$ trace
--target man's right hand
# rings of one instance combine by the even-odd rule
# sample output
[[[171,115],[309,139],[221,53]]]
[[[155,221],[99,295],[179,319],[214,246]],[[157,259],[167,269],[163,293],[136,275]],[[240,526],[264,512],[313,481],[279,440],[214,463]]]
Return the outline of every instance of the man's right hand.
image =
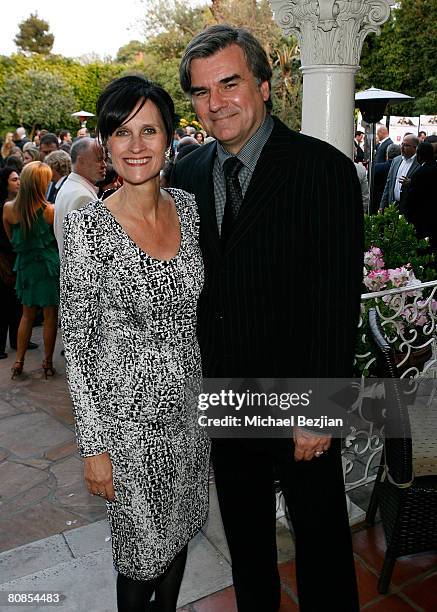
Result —
[[[115,494],[113,486],[112,469],[112,464],[108,452],[103,452],[105,453],[84,458],[84,477],[88,490],[92,494],[97,495],[110,501],[113,501]]]

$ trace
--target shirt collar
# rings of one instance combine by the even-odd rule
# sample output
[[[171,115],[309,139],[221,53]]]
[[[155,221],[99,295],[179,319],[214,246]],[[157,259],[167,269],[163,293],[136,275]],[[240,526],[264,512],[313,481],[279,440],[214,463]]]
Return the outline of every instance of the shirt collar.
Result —
[[[73,171],[72,171],[70,175],[73,178],[77,181],[82,183],[83,185],[87,187],[92,191],[98,194],[99,189],[85,177]]]
[[[262,150],[268,139],[272,131],[274,123],[270,114],[267,114],[263,122],[258,129],[245,144],[242,148],[235,156],[253,173]],[[219,141],[217,144],[217,154],[220,167],[223,168],[223,165],[227,158],[233,157]]]

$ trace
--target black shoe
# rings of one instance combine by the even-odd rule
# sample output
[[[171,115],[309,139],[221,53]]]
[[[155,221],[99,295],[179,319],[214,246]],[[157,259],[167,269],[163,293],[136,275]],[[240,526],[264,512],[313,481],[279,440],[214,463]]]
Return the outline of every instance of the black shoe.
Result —
[[[2,359],[6,359],[8,356],[8,354],[4,352],[0,352],[0,360]]]
[[[28,350],[32,350],[37,349],[39,345],[35,343],[31,342],[29,342],[28,345]]]

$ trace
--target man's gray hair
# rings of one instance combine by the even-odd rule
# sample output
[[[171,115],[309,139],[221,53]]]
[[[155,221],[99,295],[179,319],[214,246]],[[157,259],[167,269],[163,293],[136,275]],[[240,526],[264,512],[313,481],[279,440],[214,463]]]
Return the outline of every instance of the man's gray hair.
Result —
[[[206,58],[232,45],[238,45],[244,53],[248,67],[259,84],[266,81],[271,85],[272,70],[265,51],[258,40],[247,30],[243,28],[239,28],[225,24],[219,24],[208,27],[198,34],[191,40],[186,49],[179,68],[180,82],[183,91],[188,95],[191,91],[191,82],[190,65],[192,60]],[[271,111],[272,103],[270,97],[266,102],[267,109]]]
[[[50,168],[55,170],[62,176],[68,175],[71,171],[71,160],[69,154],[62,150],[58,150],[52,152],[45,157],[44,161]]]
[[[388,160],[393,159],[398,156],[401,155],[401,150],[400,146],[394,143],[392,143],[387,147],[386,154],[386,159]]]
[[[73,144],[70,151],[71,161],[73,166],[77,161],[77,157],[87,152],[91,147],[95,147],[96,143],[95,139],[88,137],[84,137],[82,138],[78,138]]]

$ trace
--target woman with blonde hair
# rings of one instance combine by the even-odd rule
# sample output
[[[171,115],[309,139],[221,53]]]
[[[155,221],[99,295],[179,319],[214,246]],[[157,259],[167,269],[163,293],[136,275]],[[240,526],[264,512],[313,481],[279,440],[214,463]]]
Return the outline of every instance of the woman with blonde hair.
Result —
[[[34,161],[39,161],[39,151],[37,147],[32,144],[34,143],[26,143],[23,148],[23,164],[24,166]],[[31,145],[29,146],[26,145]]]
[[[44,318],[44,329],[43,333],[45,356],[42,366],[46,378],[55,374],[52,362],[57,330],[57,319],[59,300],[59,256],[53,230],[54,206],[47,201],[45,196],[52,174],[47,164],[36,160],[26,165],[20,177],[20,188],[15,200],[4,205],[3,222],[5,231],[17,256],[14,270],[17,275],[15,290],[23,305],[23,312],[18,331],[16,360],[12,369],[12,379],[22,373],[25,354],[31,334],[34,321],[38,307],[43,308]]]
[[[2,159],[5,160],[10,155],[12,150],[15,146],[15,144],[13,141],[13,133],[11,132],[7,132],[5,136],[5,139],[0,151]]]

